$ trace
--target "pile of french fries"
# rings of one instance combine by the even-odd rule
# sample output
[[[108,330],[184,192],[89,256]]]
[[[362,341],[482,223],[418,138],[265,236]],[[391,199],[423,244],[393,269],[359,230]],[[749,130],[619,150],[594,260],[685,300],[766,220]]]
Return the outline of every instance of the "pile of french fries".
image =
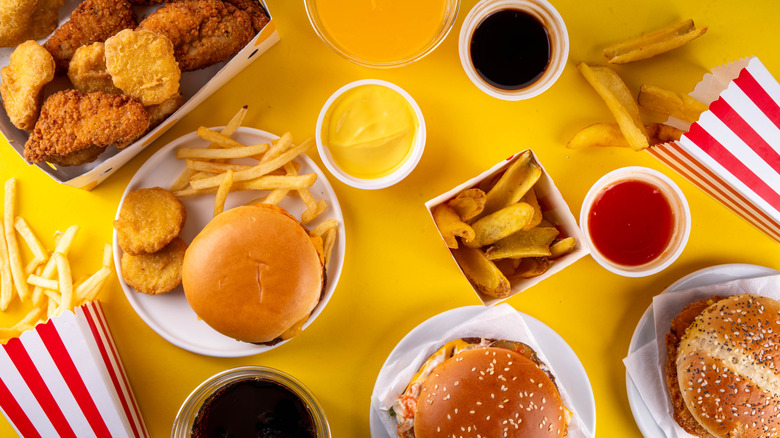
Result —
[[[79,306],[96,298],[106,280],[113,271],[112,252],[110,244],[104,244],[102,265],[96,272],[82,281],[74,283],[68,258],[68,254],[79,229],[75,224],[56,236],[55,250],[48,251],[33,232],[24,218],[16,215],[16,179],[12,178],[5,182],[3,219],[0,235],[0,311],[6,311],[16,296],[22,303],[31,302],[32,308],[22,319],[10,328],[0,328],[0,342],[5,342],[32,328],[37,324]],[[33,255],[32,259],[24,266],[17,238],[17,233]]]
[[[316,200],[309,190],[317,179],[317,173],[299,174],[300,164],[294,160],[312,145],[311,138],[296,146],[289,131],[270,144],[245,145],[231,138],[234,132],[240,127],[247,112],[247,106],[243,106],[219,133],[202,126],[197,129],[197,136],[211,143],[203,148],[182,148],[177,150],[176,157],[185,161],[186,167],[169,189],[175,196],[184,198],[206,194],[215,193],[214,217],[223,211],[229,192],[253,190],[269,192],[264,196],[250,201],[247,205],[262,204],[277,205],[289,195],[296,195],[306,205],[300,219],[303,224],[309,224],[329,207],[325,200]],[[323,257],[326,266],[335,243],[338,220],[329,219],[320,223],[309,232]],[[230,162],[241,159],[243,163]],[[245,164],[248,159],[252,164]]]
[[[580,130],[567,144],[567,148],[600,147],[629,147],[635,150],[642,150],[654,145],[681,139],[683,131],[668,125],[655,123],[645,125],[640,116],[639,106],[652,111],[674,117],[689,123],[695,122],[703,112],[707,110],[707,106],[689,96],[655,86],[646,84],[641,87],[636,101],[624,82],[614,70],[606,66],[592,66],[580,61],[577,68],[606,104],[617,123],[597,123]],[[610,64],[622,64],[645,59],[682,46],[706,33],[707,27],[696,28],[692,20],[686,21],[660,30],[604,49],[603,53]]]
[[[571,251],[577,243],[573,237],[559,237],[560,233],[550,218],[546,218],[538,201],[534,187],[543,171],[529,150],[519,155],[493,186],[467,189],[452,199],[433,208],[432,215],[441,235],[464,273],[478,292],[492,297],[503,298],[510,294],[512,284],[524,279],[540,275],[548,270],[553,260]]]

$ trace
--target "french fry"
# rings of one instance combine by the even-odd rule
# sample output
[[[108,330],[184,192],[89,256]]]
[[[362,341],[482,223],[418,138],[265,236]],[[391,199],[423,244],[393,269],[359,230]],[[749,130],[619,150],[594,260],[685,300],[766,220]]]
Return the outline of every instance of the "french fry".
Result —
[[[42,278],[42,277],[32,274],[27,277],[27,283],[31,285],[40,287],[46,289],[54,290],[58,290],[59,288],[58,282],[55,280]]]
[[[646,129],[642,122],[637,104],[626,85],[613,69],[605,66],[591,66],[581,61],[576,67],[581,73],[603,100],[615,118],[623,135],[634,150],[643,150],[649,146]]]
[[[217,147],[224,148],[244,148],[243,144],[233,139],[228,136],[214,131],[201,125],[196,132],[197,136],[210,142]]]
[[[616,123],[595,123],[584,128],[574,135],[571,140],[567,143],[566,147],[572,149],[576,149],[592,147],[630,147],[619,127]]]
[[[76,287],[74,302],[77,306],[95,299],[105,281],[113,271],[111,268],[104,266],[97,271]]]
[[[112,248],[110,244],[106,243],[105,245],[104,243],[104,248],[102,262],[102,266],[105,267],[111,268],[113,265],[113,253]]]
[[[264,163],[278,157],[283,153],[287,151],[292,145],[293,138],[291,132],[285,132],[282,136],[273,142],[271,147],[269,151],[264,155],[260,161],[262,163]]]
[[[323,238],[324,254],[324,266],[327,266],[332,254],[333,249],[335,245],[336,236],[337,228],[330,228],[326,233]]]
[[[284,189],[285,192],[301,188],[311,187],[316,180],[316,173],[302,175],[266,175],[253,180],[236,182],[234,181],[231,187],[231,191],[260,190],[269,190]],[[199,189],[189,188],[174,192],[174,196],[185,198],[210,193],[216,193],[219,187],[210,187],[205,189]]]
[[[498,298],[504,298],[509,295],[511,289],[509,281],[492,261],[488,260],[480,249],[463,247],[458,249],[453,249],[453,254],[458,264],[477,291],[486,295]]]
[[[26,301],[29,297],[30,292],[27,284],[25,280],[24,268],[22,266],[21,256],[16,238],[14,226],[16,190],[16,178],[11,178],[5,182],[4,199],[4,211],[3,222],[9,262],[14,285],[21,301]]]
[[[73,308],[74,300],[72,279],[69,261],[63,253],[59,252],[55,252],[52,257],[55,261],[59,280],[59,288],[61,295],[61,301],[57,309],[56,314],[58,315],[65,311]]]
[[[296,190],[302,200],[307,207],[307,209],[302,214],[301,221],[304,225],[311,221],[328,208],[325,200],[316,201],[309,191],[305,188],[298,188]],[[289,162],[284,165],[284,169],[290,177],[298,175],[297,171],[292,162]]]
[[[658,123],[647,125],[647,129],[651,146],[654,145],[680,140],[684,132],[672,126]]]
[[[471,226],[462,221],[453,208],[446,204],[440,204],[432,210],[433,218],[445,242],[449,248],[455,249],[459,247],[456,235],[467,241],[472,241],[475,236],[475,232]]]
[[[206,172],[216,174],[213,177],[221,179],[222,176],[227,170],[238,171],[250,169],[254,166],[249,165],[222,163],[211,162],[199,160],[185,159],[185,166],[190,169],[200,172]],[[191,178],[190,183],[193,182]],[[204,177],[199,179],[205,179]]]
[[[4,227],[0,222],[0,310],[6,310],[12,299],[13,295],[13,284],[11,271],[5,239]]]
[[[272,171],[279,168],[310,147],[312,139],[308,139],[299,145],[292,147],[275,158],[258,164],[249,169],[239,171],[234,173],[234,181],[246,181],[263,176]],[[221,181],[221,175],[200,180],[190,182],[191,186],[196,189],[203,189],[211,187],[217,187]]]
[[[79,229],[78,225],[73,225],[66,230],[58,239],[55,248],[55,253],[67,254]],[[55,257],[50,257],[40,275],[43,279],[53,279],[57,267]],[[33,291],[33,303],[37,305],[43,297],[44,289],[37,286]],[[47,295],[51,297],[48,293]]]
[[[21,216],[17,216],[14,223],[14,227],[23,239],[34,256],[24,271],[28,274],[35,270],[38,266],[46,261],[49,256],[37,237],[32,231],[25,220]]]
[[[551,254],[549,247],[559,232],[556,228],[545,228],[537,227],[528,231],[519,231],[497,242],[486,250],[486,256],[489,260],[508,258],[520,258],[550,256]]]
[[[230,137],[241,124],[247,112],[248,106],[245,104],[219,133],[225,136]],[[185,189],[189,183],[190,179],[195,172],[190,169],[185,169],[174,182],[169,189],[171,192]],[[216,148],[215,144],[209,144],[206,148]]]
[[[702,35],[707,31],[707,27],[696,28],[693,21],[689,19],[680,23],[622,43],[605,48],[603,54],[611,64],[622,64],[649,58],[682,46]]]
[[[332,229],[336,229],[339,224],[338,220],[332,218],[324,221],[319,224],[311,230],[310,234],[322,236],[326,233]]]
[[[266,197],[257,199],[249,202],[248,205],[264,204],[277,205],[286,197],[289,191],[288,189],[276,189],[271,191]]]
[[[470,239],[464,238],[463,241],[466,246],[472,248],[476,248],[492,244],[522,229],[529,224],[534,215],[534,209],[530,204],[519,202],[501,209],[478,220],[471,225],[474,232],[474,238]]]
[[[541,175],[541,168],[535,161],[530,151],[526,151],[517,158],[515,160],[494,185],[486,194],[485,206],[483,211],[474,218],[478,219],[510,205],[518,202],[525,194],[538,180]]]
[[[229,192],[233,183],[233,170],[229,170],[223,175],[223,180],[218,189],[216,194],[213,214],[215,218],[219,214],[224,210],[224,206]]]
[[[486,200],[486,196],[485,192],[477,188],[474,188],[465,190],[457,195],[456,197],[448,202],[448,205],[453,208],[463,221],[468,221],[480,214],[484,209]]]
[[[257,144],[255,145],[243,146],[224,149],[192,148],[182,148],[176,151],[176,159],[196,159],[205,160],[246,158],[261,154],[269,150],[270,146],[267,144]]]
[[[691,123],[696,122],[702,113],[708,110],[708,106],[700,102],[689,95],[677,93],[673,91],[667,90],[653,85],[643,84],[640,88],[638,99],[639,105],[650,110],[675,117],[684,121]]]

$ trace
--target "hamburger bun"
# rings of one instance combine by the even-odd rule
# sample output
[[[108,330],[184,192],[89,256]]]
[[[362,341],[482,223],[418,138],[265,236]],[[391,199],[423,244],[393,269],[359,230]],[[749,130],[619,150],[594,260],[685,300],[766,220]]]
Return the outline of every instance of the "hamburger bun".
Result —
[[[681,337],[673,361],[676,369],[678,392],[689,415],[700,427],[692,428],[687,424],[680,424],[686,431],[700,437],[739,437],[744,438],[778,436],[780,432],[780,334],[780,302],[769,298],[750,294],[743,294],[715,300],[700,310]],[[689,305],[688,312],[695,312]]]
[[[182,282],[186,297],[193,310],[209,325],[220,333],[238,340],[254,343],[276,342],[289,336],[292,328],[299,328],[320,300],[324,282],[324,269],[320,256],[304,226],[295,218],[281,208],[269,205],[237,207],[219,214],[196,236],[185,253],[182,271]]]

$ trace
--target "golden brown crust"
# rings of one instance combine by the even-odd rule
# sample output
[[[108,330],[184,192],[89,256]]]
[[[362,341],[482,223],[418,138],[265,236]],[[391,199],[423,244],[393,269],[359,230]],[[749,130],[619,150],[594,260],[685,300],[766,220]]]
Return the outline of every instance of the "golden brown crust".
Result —
[[[149,30],[166,36],[172,41],[176,58],[182,71],[190,71],[204,68],[216,63],[229,60],[252,40],[254,33],[251,20],[248,13],[220,0],[193,0],[165,4],[147,17],[139,24],[138,29]]]
[[[44,46],[53,56],[57,66],[57,74],[63,74],[67,72],[69,63],[76,50],[81,46],[104,41],[121,30],[134,28],[136,24],[136,16],[131,4],[126,0],[84,0],[73,12],[68,21],[58,28],[46,42]]]
[[[41,113],[25,146],[24,158],[32,162],[54,161],[59,157],[97,146],[102,148],[114,144],[118,147],[123,147],[132,143],[146,132],[149,125],[149,116],[141,103],[126,96],[109,94],[101,92],[83,93],[77,90],[64,90],[49,96],[44,102]]]
[[[92,44],[79,47],[75,52],[70,62],[67,74],[72,83],[76,89],[85,93],[100,91],[111,94],[123,94],[122,90],[115,86],[109,73],[106,67],[105,52],[105,47],[103,42],[97,42]]]
[[[131,191],[125,198],[120,209],[118,219],[113,223],[117,233],[117,240],[123,251],[133,255],[150,254],[160,250],[180,234],[186,220],[186,210],[180,200],[174,196],[169,191],[159,187],[154,187]]]
[[[133,255],[125,252],[121,259],[122,276],[126,283],[138,292],[154,295],[166,293],[176,288],[181,282],[182,265],[187,245],[181,238],[177,238],[159,251],[151,254]]]
[[[210,326],[221,333],[239,340],[255,343],[269,342],[281,336],[284,332],[310,314],[320,299],[323,282],[323,266],[307,231],[298,220],[279,207],[263,204],[233,208],[219,214],[195,237],[186,253],[183,270],[183,284],[186,297],[193,310]]]
[[[10,120],[17,128],[28,131],[33,129],[41,111],[44,86],[53,79],[55,66],[54,61],[50,54],[36,42],[31,40],[21,44],[11,53],[8,65],[0,69],[2,80],[0,84],[0,93],[3,101],[3,105]]]
[[[724,298],[719,296],[714,296],[687,305],[672,321],[670,331],[666,336],[666,347],[668,352],[666,362],[666,381],[674,411],[673,416],[675,420],[686,432],[701,438],[712,438],[711,434],[699,424],[685,405],[678,381],[676,360],[677,361],[679,343],[685,332],[703,310]]]
[[[680,340],[676,364],[679,384],[685,405],[697,421],[711,434],[716,437],[764,438],[777,436],[780,429],[780,362],[780,302],[762,296],[743,294],[725,298],[709,306],[699,314]]]
[[[526,357],[516,352],[502,348],[484,347],[464,351],[440,364],[423,384],[417,403],[417,408],[414,420],[414,434],[415,438],[466,436],[500,437],[505,435],[528,438],[564,437],[567,433],[567,413],[556,386],[539,366]]]

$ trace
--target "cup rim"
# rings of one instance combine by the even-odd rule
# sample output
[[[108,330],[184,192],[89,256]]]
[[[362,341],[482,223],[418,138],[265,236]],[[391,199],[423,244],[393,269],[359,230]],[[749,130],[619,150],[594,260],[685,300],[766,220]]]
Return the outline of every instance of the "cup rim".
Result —
[[[419,162],[423,154],[427,135],[425,121],[421,109],[411,95],[399,86],[387,81],[376,79],[363,79],[346,84],[333,93],[324,104],[317,119],[315,134],[315,139],[319,155],[323,163],[333,176],[342,182],[350,186],[361,189],[370,190],[382,189],[393,185],[401,181],[412,172]],[[344,171],[335,163],[327,146],[322,139],[322,126],[327,112],[334,102],[338,98],[347,91],[365,85],[377,85],[386,87],[400,94],[412,107],[418,122],[418,127],[414,139],[410,156],[396,169],[391,173],[382,177],[371,179],[355,177]]]
[[[206,379],[195,388],[185,399],[176,415],[171,433],[171,438],[181,438],[190,437],[194,420],[203,402],[218,389],[230,383],[245,379],[258,378],[268,380],[283,386],[295,394],[308,408],[313,420],[319,438],[330,438],[331,434],[329,425],[323,409],[319,402],[310,390],[298,380],[292,376],[278,369],[262,366],[242,366],[219,372]]]
[[[567,63],[569,48],[569,38],[566,26],[562,17],[552,4],[545,0],[483,0],[474,6],[464,20],[459,36],[459,54],[462,66],[471,82],[482,91],[491,96],[502,100],[515,101],[529,99],[542,93],[551,87],[561,75]],[[488,16],[502,9],[518,9],[530,13],[536,18],[540,20],[548,31],[551,38],[551,52],[550,63],[540,78],[527,87],[515,90],[507,90],[496,87],[485,81],[477,72],[471,60],[470,49],[470,42],[476,28]]]
[[[652,275],[662,271],[673,263],[683,251],[689,238],[691,227],[691,215],[689,205],[681,189],[667,176],[660,172],[653,169],[639,166],[630,166],[613,170],[604,175],[591,186],[583,201],[580,213],[580,226],[586,243],[594,260],[603,267],[613,273],[627,277],[643,277]],[[669,246],[662,255],[647,263],[636,266],[628,266],[615,263],[601,254],[592,241],[588,227],[588,218],[590,210],[596,197],[601,191],[618,182],[628,180],[638,180],[652,184],[662,190],[677,218],[677,224]]]
[[[426,56],[438,47],[446,38],[453,27],[457,17],[460,7],[461,0],[446,0],[449,5],[449,9],[446,13],[442,25],[432,40],[422,47],[418,52],[405,58],[385,62],[364,60],[348,51],[332,41],[321,23],[316,12],[316,8],[313,4],[314,0],[304,0],[304,4],[307,16],[312,27],[315,33],[326,46],[342,57],[352,62],[362,66],[381,69],[405,66]]]

